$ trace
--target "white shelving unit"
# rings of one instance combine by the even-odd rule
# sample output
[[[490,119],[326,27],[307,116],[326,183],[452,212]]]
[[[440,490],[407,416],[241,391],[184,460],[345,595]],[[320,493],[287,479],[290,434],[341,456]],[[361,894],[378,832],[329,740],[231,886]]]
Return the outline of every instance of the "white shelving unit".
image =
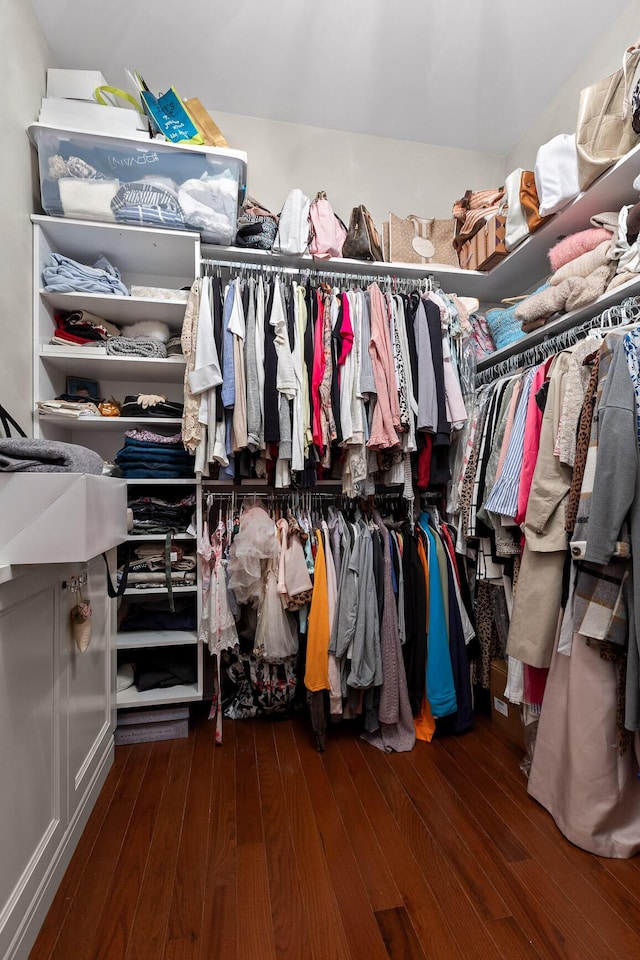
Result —
[[[121,272],[123,281],[129,289],[132,284],[174,290],[190,287],[200,268],[199,236],[194,233],[38,216],[34,216],[34,434],[41,437],[78,443],[96,450],[107,460],[111,460],[124,442],[124,432],[132,428],[145,428],[167,434],[178,433],[182,421],[174,418],[89,417],[76,419],[37,412],[36,403],[64,393],[68,376],[97,381],[101,397],[122,399],[140,393],[159,393],[174,401],[183,402],[184,358],[153,359],[107,355],[104,346],[81,346],[52,344],[55,311],[87,310],[121,327],[125,337],[128,325],[142,318],[165,322],[174,336],[181,332],[186,304],[184,300],[51,292],[41,289],[42,269],[52,252],[59,253],[90,265],[103,253]],[[112,634],[113,659],[130,651],[132,661],[139,651],[153,648],[186,647],[197,660],[197,683],[141,692],[134,687],[113,696],[118,709],[173,704],[201,699],[203,688],[203,653],[195,631],[145,630]],[[128,480],[129,500],[146,494],[161,497],[164,491],[173,500],[200,490],[196,478],[172,480],[153,478]],[[153,602],[167,595],[167,588],[138,589],[131,587],[125,591],[123,602],[144,604],[146,598]],[[130,549],[146,542],[163,544],[164,534],[129,536]],[[197,619],[197,586],[173,586],[174,597],[192,597]],[[172,538],[195,551],[195,537],[182,532]]]
[[[440,265],[372,262],[342,259],[316,260],[312,256],[298,257],[274,254],[270,251],[253,251],[232,247],[202,246],[202,256],[209,259],[277,267],[291,267],[329,275],[336,274],[411,277],[434,276],[444,291],[477,298],[484,303],[498,303],[505,297],[515,296],[528,292],[550,271],[547,255],[549,249],[562,237],[589,227],[591,216],[605,211],[616,210],[639,199],[632,182],[640,173],[640,145],[602,175],[583,193],[555,215],[489,272],[471,271]]]

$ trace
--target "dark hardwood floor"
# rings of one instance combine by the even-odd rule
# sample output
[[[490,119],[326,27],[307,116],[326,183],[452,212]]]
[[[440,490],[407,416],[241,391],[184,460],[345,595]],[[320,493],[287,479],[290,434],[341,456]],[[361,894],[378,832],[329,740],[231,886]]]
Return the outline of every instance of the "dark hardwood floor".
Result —
[[[225,722],[223,745],[214,745],[214,725],[203,718],[194,721],[189,739],[118,747],[113,767],[30,956],[32,960],[387,960],[445,960],[571,958],[577,960],[640,959],[640,862],[598,859],[572,846],[559,833],[549,815],[527,796],[518,750],[505,742],[482,716],[473,734],[418,744],[411,754],[385,755],[346,730],[332,730],[324,754],[318,755],[306,718],[278,722]]]

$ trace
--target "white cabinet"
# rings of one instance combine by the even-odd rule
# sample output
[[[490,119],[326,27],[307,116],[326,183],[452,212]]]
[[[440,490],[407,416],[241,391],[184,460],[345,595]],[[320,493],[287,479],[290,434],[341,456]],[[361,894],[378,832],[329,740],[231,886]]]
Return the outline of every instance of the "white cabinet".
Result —
[[[111,461],[123,444],[126,429],[142,428],[167,435],[180,432],[180,419],[105,417],[73,419],[38,414],[36,403],[66,392],[67,377],[98,381],[100,397],[120,399],[142,393],[162,394],[172,401],[182,402],[185,364],[182,356],[159,359],[107,355],[104,347],[51,344],[57,311],[86,310],[118,325],[127,336],[127,326],[139,320],[156,320],[168,325],[173,336],[181,332],[186,303],[167,296],[125,296],[51,292],[41,289],[42,270],[52,253],[62,254],[85,264],[93,264],[102,253],[120,272],[125,285],[176,291],[190,287],[200,268],[200,241],[197,233],[34,216],[34,433],[38,436],[77,443],[92,448]],[[140,692],[133,686],[116,695],[115,672],[112,677],[112,697],[117,709],[197,700],[202,698],[203,655],[195,629],[186,631],[161,631],[111,632],[112,645],[119,662],[136,659],[154,648],[175,647],[195,664],[195,682]],[[198,500],[199,485],[195,479],[177,480],[127,480],[128,501],[143,495],[176,500],[193,493]],[[151,603],[167,594],[165,585],[154,589],[127,589],[123,602]],[[175,598],[189,596],[197,619],[197,586],[174,587]],[[154,537],[130,537],[129,548],[154,542]],[[195,554],[195,538],[183,534],[180,543]],[[159,550],[164,549],[164,535],[157,539]]]
[[[114,659],[109,644],[114,606],[107,600],[105,566],[100,556],[87,564],[42,565],[0,568],[0,762],[2,773],[0,800],[0,957],[26,958],[113,760],[114,719],[111,692]],[[87,577],[85,591],[92,604],[92,640],[87,650],[80,654],[71,635],[69,613],[76,596],[67,588],[72,576]]]

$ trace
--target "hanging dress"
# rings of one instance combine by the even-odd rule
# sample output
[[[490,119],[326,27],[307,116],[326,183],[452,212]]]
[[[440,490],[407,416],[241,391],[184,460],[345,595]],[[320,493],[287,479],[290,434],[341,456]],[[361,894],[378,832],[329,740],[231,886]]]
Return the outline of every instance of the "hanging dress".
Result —
[[[239,641],[235,621],[229,603],[226,573],[226,562],[223,558],[226,526],[221,519],[211,540],[214,560],[209,591],[208,646],[210,653],[216,656],[217,682],[217,689],[211,709],[210,718],[212,718],[215,709],[216,723],[216,743],[222,743],[222,706],[221,683],[221,651],[234,648]]]

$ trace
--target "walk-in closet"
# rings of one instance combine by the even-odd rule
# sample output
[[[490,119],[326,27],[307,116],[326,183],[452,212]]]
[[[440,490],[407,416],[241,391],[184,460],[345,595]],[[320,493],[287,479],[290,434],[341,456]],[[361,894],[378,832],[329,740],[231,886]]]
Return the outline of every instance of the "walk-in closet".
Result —
[[[5,180],[0,306],[0,960],[636,960],[640,955],[640,415],[640,0],[528,5],[518,0],[341,4],[186,3],[179,7],[8,0],[0,10]]]

